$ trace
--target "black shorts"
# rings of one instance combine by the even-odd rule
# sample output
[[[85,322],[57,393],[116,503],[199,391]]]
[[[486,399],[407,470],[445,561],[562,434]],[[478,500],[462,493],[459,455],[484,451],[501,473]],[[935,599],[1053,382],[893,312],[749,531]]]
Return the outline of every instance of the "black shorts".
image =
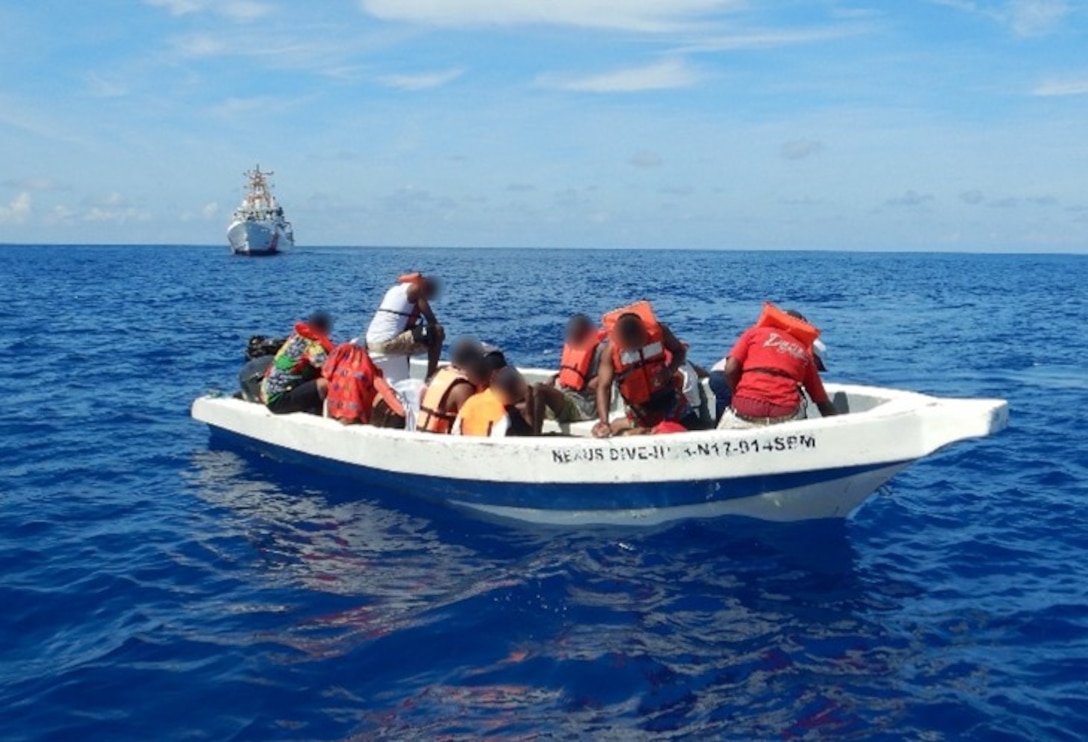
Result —
[[[317,380],[312,380],[303,383],[282,394],[274,400],[267,404],[268,409],[275,414],[286,414],[298,412],[304,412],[317,415],[323,415],[323,399],[318,389]]]

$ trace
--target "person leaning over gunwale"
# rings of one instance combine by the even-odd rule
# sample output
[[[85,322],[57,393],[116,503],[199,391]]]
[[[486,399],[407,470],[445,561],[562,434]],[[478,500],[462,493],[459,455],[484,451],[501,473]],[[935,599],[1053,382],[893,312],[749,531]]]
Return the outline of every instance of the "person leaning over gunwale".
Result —
[[[800,388],[807,392],[823,416],[836,415],[836,410],[830,401],[819,375],[817,360],[812,348],[819,331],[798,312],[792,310],[784,312],[769,304],[758,322],[742,334],[728,354],[724,369],[726,380],[732,391],[731,403],[718,424],[719,429],[747,428],[781,423],[804,418],[807,404]]]

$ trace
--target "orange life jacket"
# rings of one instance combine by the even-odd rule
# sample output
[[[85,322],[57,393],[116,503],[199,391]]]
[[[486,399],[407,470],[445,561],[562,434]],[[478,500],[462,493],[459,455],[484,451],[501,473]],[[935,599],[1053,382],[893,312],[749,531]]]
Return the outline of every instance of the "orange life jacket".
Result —
[[[412,284],[417,285],[421,284],[424,278],[423,274],[420,272],[411,272],[398,276],[397,283],[406,284]]]
[[[474,395],[468,399],[460,411],[461,425],[461,434],[465,436],[472,436],[485,437],[490,435],[495,425],[508,415],[506,401],[496,390],[489,388]]]
[[[661,380],[661,371],[668,366],[667,354],[663,341],[664,333],[648,302],[644,301],[605,314],[603,321],[610,343],[612,362],[620,392],[627,403],[635,406],[644,405],[663,391],[674,386],[672,379]],[[624,314],[634,314],[639,317],[647,336],[645,344],[639,348],[621,350],[616,331],[617,322]]]
[[[765,326],[783,330],[811,351],[814,341],[820,336],[820,330],[806,321],[792,316],[770,302],[765,302],[762,312],[755,326]]]
[[[590,340],[580,345],[564,344],[557,381],[561,386],[576,392],[584,391],[589,380],[589,374],[593,359],[597,349],[606,336],[605,331],[596,331]]]
[[[441,434],[449,433],[456,416],[447,411],[446,406],[450,395],[454,388],[462,384],[472,384],[463,371],[453,366],[448,366],[439,370],[428,385],[422,400],[420,409],[421,413],[417,428],[424,431]]]

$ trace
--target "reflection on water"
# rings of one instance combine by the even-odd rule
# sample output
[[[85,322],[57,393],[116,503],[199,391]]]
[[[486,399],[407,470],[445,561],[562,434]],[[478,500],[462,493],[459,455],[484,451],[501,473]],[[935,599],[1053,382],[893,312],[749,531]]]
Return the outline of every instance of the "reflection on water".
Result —
[[[259,554],[261,578],[302,590],[331,593],[346,599],[337,609],[308,616],[289,613],[290,623],[259,637],[280,647],[278,663],[343,663],[364,705],[351,714],[353,729],[363,736],[441,735],[455,729],[516,737],[546,723],[558,733],[610,728],[640,734],[680,729],[715,735],[737,724],[719,709],[765,704],[744,734],[803,736],[813,729],[853,731],[896,710],[870,701],[862,714],[841,686],[891,672],[906,648],[903,640],[889,636],[870,618],[882,608],[857,577],[847,521],[789,525],[730,520],[684,523],[654,530],[600,529],[573,531],[484,523],[454,510],[378,490],[360,497],[354,483],[322,478],[249,454],[213,449],[193,456],[193,483],[198,496],[230,513],[229,524]],[[396,663],[396,684],[367,679],[391,662]]]

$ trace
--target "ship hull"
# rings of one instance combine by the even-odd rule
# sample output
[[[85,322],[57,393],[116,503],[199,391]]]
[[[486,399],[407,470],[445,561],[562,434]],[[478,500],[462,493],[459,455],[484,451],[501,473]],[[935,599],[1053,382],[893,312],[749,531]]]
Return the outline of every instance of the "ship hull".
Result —
[[[293,236],[277,221],[236,221],[229,226],[227,234],[232,253],[244,256],[267,256],[277,254],[294,247]]]

